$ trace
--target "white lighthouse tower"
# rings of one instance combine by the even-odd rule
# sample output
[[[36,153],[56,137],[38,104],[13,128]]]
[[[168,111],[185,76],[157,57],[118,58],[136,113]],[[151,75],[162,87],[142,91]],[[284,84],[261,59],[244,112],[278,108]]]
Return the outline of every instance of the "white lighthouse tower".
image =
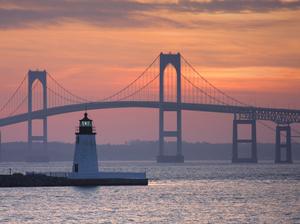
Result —
[[[98,167],[97,151],[96,146],[96,142],[95,137],[96,133],[94,132],[92,120],[89,119],[87,113],[85,113],[84,118],[79,121],[79,127],[76,133],[76,140],[74,157],[72,169],[72,172],[67,175],[70,180],[74,181],[69,183],[80,186],[87,185],[148,185],[148,180],[146,177],[146,173],[128,172],[99,172]]]
[[[76,131],[76,140],[74,157],[73,164],[72,172],[72,176],[79,178],[91,178],[98,175],[98,164],[96,144],[95,136],[96,134],[93,129],[93,125],[92,120],[88,119],[88,115],[85,111],[84,118],[79,121],[79,128],[77,133]]]

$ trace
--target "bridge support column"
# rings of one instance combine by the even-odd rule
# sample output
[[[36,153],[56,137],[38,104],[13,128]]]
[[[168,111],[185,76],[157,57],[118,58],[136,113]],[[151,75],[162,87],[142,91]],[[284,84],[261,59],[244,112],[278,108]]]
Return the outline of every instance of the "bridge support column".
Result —
[[[47,150],[47,135],[48,137],[47,128],[47,75],[46,71],[29,71],[28,74],[28,150],[29,148],[28,153],[27,160],[30,161],[42,161],[46,162],[49,161]],[[33,90],[32,88],[33,84],[36,80],[40,81],[41,84],[43,89],[43,102],[42,109],[44,110],[44,114],[39,118],[35,120],[40,120],[42,121],[43,129],[42,135],[38,136],[34,136],[33,133],[33,120],[32,116],[33,110]],[[42,143],[43,152],[40,152],[33,150],[33,143]]]
[[[181,110],[176,111],[177,115],[177,130],[173,131],[168,131],[164,130],[164,118],[165,114],[163,113],[166,112],[162,109],[161,111],[160,109],[160,120],[159,141],[159,154],[157,157],[157,161],[158,163],[169,162],[184,162],[184,158],[182,154],[182,142],[181,117]],[[172,137],[176,138],[177,147],[176,150],[176,155],[165,155],[164,149],[165,145],[165,138],[167,137]]]
[[[232,163],[244,163],[242,162],[251,163],[257,163],[257,149],[256,130],[256,120],[237,120],[236,117],[233,121],[233,134]],[[240,124],[247,125],[251,125],[251,138],[249,139],[239,139],[238,136],[238,127]],[[243,158],[239,157],[239,152],[238,154],[239,148],[239,143],[246,143],[251,144],[251,156],[248,158]]]
[[[157,163],[168,162],[184,162],[184,157],[182,154],[182,126],[181,97],[181,59],[180,54],[165,54],[161,53],[160,56],[160,98],[159,121],[159,154],[157,157]],[[173,65],[176,71],[177,77],[176,79],[177,83],[177,98],[176,96],[177,105],[175,108],[171,108],[166,105],[164,101],[164,70],[169,64]],[[166,131],[164,128],[164,117],[166,111],[172,111],[176,112],[177,121],[176,130],[172,131]],[[165,147],[165,137],[172,137],[176,138],[177,148],[176,155],[165,155],[164,147]]]
[[[276,138],[275,157],[275,163],[292,163],[292,156],[291,137],[291,128],[289,125],[285,125],[283,126],[277,125],[276,130]],[[285,141],[286,142],[281,142],[281,133],[284,133]],[[282,157],[284,157],[283,153],[285,148],[285,158]]]

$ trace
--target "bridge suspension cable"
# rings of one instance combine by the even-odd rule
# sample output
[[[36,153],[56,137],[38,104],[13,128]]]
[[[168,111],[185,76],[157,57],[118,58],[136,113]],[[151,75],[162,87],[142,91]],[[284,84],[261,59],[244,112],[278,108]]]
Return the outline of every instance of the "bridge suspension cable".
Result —
[[[35,110],[39,110],[41,107],[42,106],[38,104],[41,102],[40,92],[36,93],[35,90],[37,90],[39,83],[40,82],[35,82],[32,87],[33,95],[32,94],[33,100],[33,111]],[[14,115],[18,113],[16,112],[22,112],[27,111],[27,104],[26,104],[28,101],[28,92],[20,101],[19,103],[14,110],[10,112],[9,116],[13,116]],[[22,106],[24,106],[26,107],[22,109],[25,111],[20,111],[22,108]]]
[[[230,105],[230,103],[226,102],[226,98],[232,101],[236,104],[243,106],[252,107],[254,107],[241,101],[229,95],[215,86],[197,71],[195,67],[193,66],[181,55],[181,56],[183,60],[192,70],[198,76],[213,89],[223,95],[224,97],[220,99],[216,97],[215,93],[214,91],[213,95],[209,94],[213,91],[205,89],[207,91],[203,90],[206,88],[202,88],[197,85],[197,81],[195,82],[191,81],[188,76],[182,73],[182,76],[184,80],[199,91],[205,96],[212,100],[214,104],[215,103],[226,105]],[[264,127],[272,131],[273,132],[275,132],[275,129],[264,122],[263,121],[259,121],[260,124]],[[293,132],[300,135],[300,132],[292,128]],[[208,99],[204,100],[201,101],[205,101],[201,103],[207,103]],[[280,134],[284,135],[284,132]],[[297,143],[296,141],[293,142]]]
[[[117,102],[117,100],[121,100],[128,99],[128,97],[135,95],[134,94],[139,92],[139,90],[134,88],[131,88],[136,84],[140,84],[138,83],[143,77],[147,76],[147,72],[153,73],[153,71],[150,71],[152,67],[158,62],[159,56],[159,54],[146,68],[139,76],[126,86],[120,90],[113,94],[109,96],[103,98],[99,101],[109,101],[115,99]],[[155,75],[155,78],[150,77],[150,82],[149,79],[145,86],[145,83],[142,83],[144,84],[137,87],[139,87],[142,89],[143,89],[147,86],[148,82],[149,82],[149,84],[153,82],[157,77]],[[128,96],[122,96],[123,93],[127,93],[125,92],[131,89],[135,89],[133,93],[128,94]],[[153,74],[150,74],[150,76],[153,76]],[[157,75],[157,72],[156,73]]]
[[[51,74],[47,73],[49,78],[50,78],[47,87],[49,91],[49,107],[58,106],[62,106],[66,104],[75,103],[89,103],[103,101],[119,101],[129,99],[137,94],[141,93],[141,91],[146,89],[151,84],[156,80],[157,76],[157,72],[154,73],[153,71],[158,69],[153,66],[158,62],[159,54],[146,68],[139,76],[126,86],[112,95],[105,97],[99,100],[95,100],[84,98],[75,94],[68,90],[59,83]],[[152,90],[147,89],[148,93],[145,95],[150,96],[149,92]]]
[[[12,111],[16,110],[16,106],[18,109],[18,103],[17,101],[23,96],[27,94],[23,92],[28,89],[25,90],[24,87],[26,88],[25,84],[27,79],[27,75],[26,74],[14,92],[9,98],[3,105],[0,110],[0,113],[4,116],[10,115],[12,112]]]
[[[213,89],[208,89],[208,92],[213,92],[213,95],[216,95],[217,93],[221,96],[223,96],[224,100],[220,100],[219,98],[218,102],[221,103],[221,102],[226,105],[230,105],[230,103],[225,103],[224,101],[226,98],[234,103],[234,105],[236,105],[249,106],[249,105],[242,102],[243,101],[238,100],[235,98],[229,95],[223,91],[218,88],[214,85],[198,72],[192,64],[188,62],[188,61],[185,57],[181,55],[181,57],[183,60],[187,65],[187,66],[191,68],[193,72],[211,88]],[[215,99],[216,101],[216,97],[212,97]],[[206,94],[209,95],[211,96],[211,94]]]
[[[66,99],[69,99],[69,101],[74,102],[80,103],[83,102],[91,102],[91,100],[84,98],[73,93],[64,87],[48,72],[47,71],[47,75],[50,79],[50,84],[48,81],[48,88],[52,93],[56,93],[57,96],[60,96]],[[56,92],[49,86],[51,86],[51,82],[52,80],[57,87],[53,87],[58,91],[62,92],[65,95],[61,95]],[[69,95],[70,98],[67,98],[66,95]]]
[[[227,105],[227,103],[221,100],[220,100],[214,96],[212,96],[208,93],[206,92],[191,81],[188,77],[183,74],[182,75],[183,79],[193,87],[197,89],[199,91],[204,95],[210,99],[214,101],[223,105]],[[207,102],[207,99],[206,101],[205,99],[203,103]],[[196,103],[195,101],[194,103]]]
[[[156,80],[158,79],[159,75],[159,74],[156,76],[151,80],[143,86],[131,94],[122,98],[118,99],[121,101],[129,98],[130,97],[131,97],[140,92],[150,85],[151,84]]]

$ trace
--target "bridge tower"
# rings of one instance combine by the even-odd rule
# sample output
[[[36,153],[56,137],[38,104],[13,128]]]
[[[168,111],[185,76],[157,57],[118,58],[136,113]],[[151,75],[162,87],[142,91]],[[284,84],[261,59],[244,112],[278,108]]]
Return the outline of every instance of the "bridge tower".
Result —
[[[182,154],[182,128],[181,97],[181,57],[179,53],[175,54],[166,54],[160,53],[160,65],[159,98],[160,105],[159,112],[159,154],[157,157],[157,162],[161,163],[162,162],[184,162],[184,158]],[[170,64],[175,68],[176,72],[176,80],[177,84],[176,95],[176,99],[177,107],[170,107],[166,104],[164,104],[165,100],[164,95],[164,74],[165,68]],[[165,112],[169,112],[171,111],[176,112],[177,121],[176,130],[171,131],[169,130],[165,130],[164,123]],[[176,137],[177,149],[176,155],[165,155],[165,149],[164,151],[165,143],[165,137]]]
[[[288,124],[286,125],[280,125],[278,124],[276,128],[276,138],[275,157],[275,163],[292,163],[292,156],[291,137],[291,128]],[[285,138],[283,141],[283,143],[281,137],[284,136]],[[285,157],[284,154],[284,148],[285,150]],[[281,133],[284,133],[282,136]]]
[[[44,161],[48,161],[47,150],[47,115],[47,74],[45,70],[43,71],[33,71],[29,70],[28,75],[28,141],[29,155],[27,159],[30,161],[36,161],[34,160]],[[36,80],[40,81],[41,84],[43,89],[43,98],[42,96],[43,101],[42,110],[44,111],[43,115],[39,118],[36,120],[40,120],[42,121],[43,129],[42,135],[36,136],[33,135],[33,120],[32,116],[33,110],[33,84]],[[33,144],[34,142],[38,142],[43,143],[43,152],[40,154],[36,153],[38,152],[33,153]]]
[[[257,163],[257,148],[256,129],[256,120],[250,115],[245,115],[247,116],[244,120],[241,114],[237,118],[237,114],[234,114],[233,127],[233,132],[232,159],[232,163],[244,163],[242,162],[251,163]],[[239,125],[250,125],[251,127],[251,137],[248,139],[239,139],[238,136],[238,129]],[[239,152],[238,154],[239,148],[239,143],[246,143],[251,144],[251,153],[250,157],[246,158],[243,158],[239,157]]]

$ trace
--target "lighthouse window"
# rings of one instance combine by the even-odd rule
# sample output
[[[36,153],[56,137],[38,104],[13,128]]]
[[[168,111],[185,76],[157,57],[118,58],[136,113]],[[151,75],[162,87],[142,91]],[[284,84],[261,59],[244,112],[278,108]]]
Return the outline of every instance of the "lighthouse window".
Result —
[[[89,121],[82,121],[81,124],[83,127],[90,127],[91,126],[91,122]]]
[[[74,170],[77,174],[78,170],[78,164],[74,164]]]

